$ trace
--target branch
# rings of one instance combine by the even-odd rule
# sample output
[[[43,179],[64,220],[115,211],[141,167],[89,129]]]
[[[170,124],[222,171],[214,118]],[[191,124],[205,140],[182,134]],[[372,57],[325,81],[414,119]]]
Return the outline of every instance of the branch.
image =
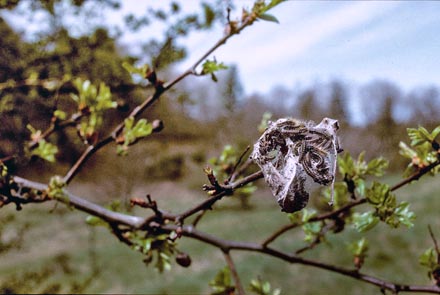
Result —
[[[307,222],[314,222],[327,219],[332,219],[336,217],[341,213],[345,212],[352,208],[367,202],[367,199],[361,198],[346,205],[342,207],[337,210],[322,214],[312,218]],[[391,191],[394,191],[406,185],[415,180],[417,180],[424,175],[440,164],[440,161],[437,161],[421,169],[417,172],[410,176],[404,179],[390,188]],[[266,246],[272,242],[280,236],[286,232],[303,224],[289,224],[280,228],[276,231],[270,236],[264,240],[262,244]]]
[[[187,76],[195,74],[196,69],[198,65],[199,65],[216,50],[223,45],[233,36],[240,33],[244,29],[252,24],[254,20],[250,18],[244,21],[241,25],[234,30],[225,35],[224,37],[219,40],[203,55],[191,66],[187,70],[177,77],[172,81],[164,85],[164,90],[168,90]]]
[[[238,295],[243,295],[246,293],[245,292],[241,283],[240,278],[238,274],[234,263],[231,256],[230,255],[229,251],[223,251],[224,256],[232,275],[235,285],[236,288],[238,292]]]
[[[63,180],[66,184],[69,184],[77,173],[79,172],[81,168],[90,157],[99,150],[117,138],[117,136],[122,130],[124,126],[124,123],[119,124],[113,131],[111,135],[102,140],[95,145],[89,145],[80,157],[70,169],[64,177]],[[153,121],[153,127],[152,133],[160,132],[164,127],[160,124],[154,124],[157,121]],[[134,108],[136,109],[128,116],[137,116],[141,111],[135,112],[138,108]]]
[[[154,78],[154,82],[155,90],[154,94],[149,97],[140,105],[135,108],[127,117],[132,117],[136,118],[146,109],[158,99],[161,95],[183,79],[189,75],[194,74],[197,66],[202,62],[211,54],[221,46],[226,43],[228,39],[235,35],[240,33],[245,28],[253,23],[255,19],[248,18],[235,30],[226,35],[218,41],[187,70],[172,81],[165,85],[162,85],[160,81]],[[108,137],[102,140],[97,144],[88,148],[68,172],[64,178],[65,183],[68,184],[79,171],[83,165],[95,152],[115,139],[116,139],[124,127],[124,122],[121,122],[111,133]],[[149,75],[156,77],[154,71]]]
[[[397,190],[398,189],[415,180],[417,180],[422,176],[430,171],[437,166],[440,165],[440,160],[437,160],[437,161],[427,166],[422,168],[418,171],[400,182],[391,187],[391,191]]]
[[[180,229],[182,230],[182,235],[195,239],[214,246],[221,249],[224,252],[228,252],[231,250],[238,250],[262,253],[269,256],[275,257],[287,262],[305,265],[326,270],[346,276],[389,290],[396,293],[401,292],[421,292],[440,294],[440,287],[434,285],[432,286],[424,286],[401,284],[386,281],[373,276],[367,275],[354,270],[344,268],[328,264],[313,260],[305,259],[295,255],[275,249],[266,247],[264,245],[253,243],[232,241],[220,239],[208,234],[197,230],[192,226],[184,226]],[[176,230],[178,226],[172,225],[166,225],[162,227],[162,229],[170,232]]]
[[[51,123],[48,129],[44,131],[42,135],[41,135],[38,140],[35,140],[29,142],[28,146],[30,150],[31,150],[37,147],[39,141],[37,141],[40,139],[45,139],[50,136],[50,135],[56,131],[70,126],[74,126],[77,125],[78,121],[83,117],[83,114],[79,113],[75,113],[68,119],[60,122],[55,116],[51,118]]]
[[[310,222],[314,222],[323,220],[328,219],[332,219],[336,217],[340,214],[347,211],[356,206],[366,203],[368,201],[364,198],[354,201],[349,203],[342,207],[337,210],[319,215],[311,218],[307,221]],[[280,236],[286,232],[301,225],[304,225],[301,223],[291,223],[293,224],[288,224],[282,227],[276,231],[270,236],[263,241],[261,245],[266,246],[272,242]]]
[[[260,171],[257,172],[240,179],[237,181],[228,185],[220,185],[222,190],[210,198],[204,201],[198,205],[180,214],[175,219],[183,222],[187,217],[191,216],[200,211],[210,209],[213,204],[225,196],[229,194],[234,190],[243,186],[250,182],[254,181],[263,177],[263,173]]]
[[[141,227],[144,221],[144,218],[124,214],[112,211],[77,196],[65,190],[64,192],[67,198],[61,198],[57,200],[69,206],[71,206],[81,211],[91,214],[100,218],[110,223],[114,223],[126,225],[136,229]],[[41,183],[35,182],[17,176],[13,176],[13,181],[19,186],[34,189],[40,191],[45,191],[48,189],[47,185]]]

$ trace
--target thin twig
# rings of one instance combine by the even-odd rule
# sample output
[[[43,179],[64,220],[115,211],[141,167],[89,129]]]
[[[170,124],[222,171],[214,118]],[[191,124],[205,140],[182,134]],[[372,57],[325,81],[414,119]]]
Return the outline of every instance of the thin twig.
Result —
[[[244,295],[245,293],[243,287],[241,283],[240,278],[236,269],[235,265],[229,252],[230,251],[223,251],[224,256],[230,270],[235,284],[235,288],[237,289],[239,295]]]
[[[249,151],[250,147],[249,145],[248,145],[235,164],[228,179],[227,178],[227,183],[229,183],[231,181],[235,180],[235,178],[240,174],[236,173],[237,169],[246,153]]]
[[[182,226],[182,232],[183,236],[187,236],[208,244],[212,245],[225,251],[237,250],[244,251],[257,252],[283,260],[292,263],[305,265],[326,270],[346,276],[395,292],[432,293],[440,294],[440,287],[435,285],[429,286],[425,286],[401,284],[391,282],[375,277],[361,273],[356,270],[348,269],[329,264],[323,263],[318,261],[306,259],[298,256],[258,244],[254,243],[232,241],[228,240],[224,240],[197,230],[191,226]],[[163,225],[162,229],[170,232],[177,229],[177,225]]]
[[[331,219],[336,217],[343,212],[345,212],[356,206],[360,205],[367,202],[368,201],[364,198],[351,202],[340,208],[334,211],[333,211],[316,216],[309,219],[308,222],[314,222],[323,220],[327,219]],[[299,226],[304,225],[301,223],[291,223],[293,224],[288,224],[283,226],[276,231],[263,241],[261,245],[266,246],[271,243],[280,236],[286,232]]]
[[[225,196],[230,192],[247,184],[248,183],[263,177],[262,171],[257,172],[252,174],[246,177],[240,179],[236,182],[228,185],[222,185],[221,188],[223,190],[206,200],[192,208],[191,208],[184,212],[178,215],[177,219],[183,222],[186,218],[195,214],[200,211],[210,209],[212,205]]]
[[[428,228],[429,232],[434,244],[436,253],[437,253],[438,258],[440,261],[440,250],[436,239],[433,233],[432,229],[430,225],[428,225]]]
[[[415,180],[417,180],[422,176],[430,171],[437,166],[440,165],[440,160],[437,161],[429,165],[422,168],[421,169],[410,176],[404,179],[400,182],[391,187],[391,191],[392,191],[396,190],[409,183]]]

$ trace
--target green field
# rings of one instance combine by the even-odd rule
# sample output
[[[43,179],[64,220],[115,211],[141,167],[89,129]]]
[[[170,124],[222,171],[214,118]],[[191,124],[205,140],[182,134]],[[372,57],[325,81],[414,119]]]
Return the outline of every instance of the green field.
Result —
[[[54,209],[54,203],[39,205],[29,205],[17,213],[11,205],[2,209],[1,219],[14,218],[13,222],[3,223],[2,239],[15,236],[22,226],[28,225],[19,248],[1,252],[0,261],[1,284],[3,293],[11,292],[30,292],[35,293],[52,292],[119,293],[173,294],[207,294],[211,291],[208,283],[225,264],[222,253],[217,249],[194,240],[184,238],[179,241],[179,248],[191,255],[192,263],[188,270],[174,263],[171,271],[160,274],[152,266],[146,267],[140,253],[135,252],[120,242],[103,227],[94,228],[85,224],[85,214],[71,210],[60,204]],[[412,229],[400,228],[394,230],[382,224],[367,233],[370,244],[370,251],[362,271],[368,274],[403,283],[429,284],[425,269],[418,265],[418,256],[432,244],[426,225],[431,224],[435,232],[440,238],[438,209],[440,205],[439,193],[440,185],[438,179],[427,176],[396,193],[400,199],[410,201],[417,216],[415,225]],[[291,265],[275,258],[236,251],[232,253],[244,284],[248,285],[250,279],[259,277],[270,282],[273,287],[282,289],[282,294],[380,294],[379,288],[340,275],[301,265]],[[261,241],[277,228],[289,222],[286,215],[281,212],[270,194],[262,187],[251,199],[253,209],[241,211],[238,200],[223,200],[201,220],[199,229],[223,238],[244,241]],[[175,183],[161,182],[137,189],[132,194],[136,196],[148,192],[154,196],[160,205],[173,211],[179,208],[187,208],[206,198],[201,190],[189,189],[187,180]],[[305,257],[352,268],[350,255],[346,250],[346,242],[359,238],[360,234],[351,228],[342,233],[328,235],[329,244],[323,244],[305,253]],[[292,252],[304,245],[302,232],[298,230],[287,233],[273,245]],[[93,190],[86,182],[74,185],[73,190],[88,197]],[[397,182],[398,177],[387,177],[390,184]],[[137,214],[149,214],[150,212],[137,210]],[[100,188],[94,188],[96,193],[100,193]]]

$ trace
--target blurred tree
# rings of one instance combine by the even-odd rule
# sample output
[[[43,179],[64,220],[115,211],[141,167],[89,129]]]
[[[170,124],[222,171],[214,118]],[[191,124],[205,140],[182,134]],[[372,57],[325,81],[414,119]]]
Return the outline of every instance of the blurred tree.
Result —
[[[428,127],[432,127],[438,122],[440,111],[440,93],[437,87],[426,87],[428,88],[418,89],[410,93],[407,97],[407,103],[406,108],[412,110],[411,119],[412,124],[419,125],[423,125]]]
[[[317,90],[314,88],[309,88],[304,90],[299,94],[298,99],[298,103],[296,107],[298,115],[301,119],[308,120],[312,120],[318,123],[322,118],[321,111],[317,103]]]
[[[348,127],[349,120],[348,103],[348,98],[347,91],[344,85],[341,81],[334,81],[329,85],[330,91],[328,117],[335,118],[339,121],[340,125],[344,127]]]
[[[243,88],[241,83],[239,79],[238,70],[236,65],[232,65],[228,70],[225,76],[223,86],[224,87],[222,95],[223,102],[225,110],[229,113],[233,113],[236,109],[238,102],[242,99],[243,95]]]

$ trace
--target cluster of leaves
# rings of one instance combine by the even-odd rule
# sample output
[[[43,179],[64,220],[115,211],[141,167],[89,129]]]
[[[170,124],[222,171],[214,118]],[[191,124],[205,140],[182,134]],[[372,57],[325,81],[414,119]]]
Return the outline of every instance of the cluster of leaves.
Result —
[[[219,71],[220,70],[224,70],[228,68],[223,62],[218,62],[214,59],[212,60],[206,60],[202,65],[202,70],[200,74],[203,75],[207,75],[209,74],[214,82],[217,82],[218,80],[215,74],[215,72]]]
[[[431,133],[423,127],[415,128],[409,128],[406,130],[411,141],[409,147],[405,142],[400,142],[399,146],[401,155],[411,160],[404,174],[408,176],[440,160],[440,146],[436,139],[440,133],[440,126],[437,126]],[[439,165],[430,171],[432,176],[440,171]]]
[[[134,144],[138,140],[151,134],[153,129],[152,124],[148,123],[146,119],[140,119],[134,125],[134,117],[130,117],[124,120],[124,128],[122,134],[118,137],[117,141],[118,143],[117,147],[117,151],[119,155],[127,155],[128,146]]]
[[[366,184],[366,176],[374,176],[378,177],[384,175],[384,170],[388,165],[388,161],[382,158],[376,158],[367,163],[365,160],[365,154],[361,153],[356,161],[347,152],[343,156],[338,159],[339,171],[344,177],[344,182],[335,184],[335,202],[337,206],[343,205],[349,200],[347,196],[351,194],[352,198],[359,197],[363,197],[373,206],[373,210],[362,213],[355,212],[352,216],[352,220],[355,227],[358,231],[363,232],[373,228],[380,220],[393,227],[397,227],[402,224],[408,227],[412,227],[415,216],[413,212],[409,211],[409,204],[406,202],[397,203],[396,196],[391,192],[390,187],[386,184],[374,181],[368,188]]]
[[[285,1],[286,0],[272,0],[268,3],[267,3],[263,0],[259,0],[261,1],[256,1],[252,9],[252,13],[255,14],[256,18],[261,20],[273,22],[277,23],[279,22],[277,18],[276,17],[272,15],[267,13],[267,11]]]
[[[234,294],[235,288],[231,275],[231,271],[229,267],[225,267],[219,271],[214,278],[209,283],[209,285],[212,289],[211,295]],[[252,279],[249,285],[248,289],[255,294],[262,295],[277,295],[281,294],[281,290],[277,288],[272,290],[270,283],[261,279],[260,277],[256,279]]]
[[[160,272],[171,269],[171,259],[177,251],[176,247],[176,243],[171,239],[169,234],[165,233],[161,234],[152,233],[148,232],[142,236],[139,236],[137,233],[129,232],[127,236],[133,243],[133,249],[142,253],[145,255],[144,262],[147,266],[154,261],[154,267]]]
[[[51,177],[49,183],[47,192],[50,199],[57,199],[59,200],[61,199],[65,200],[68,198],[64,190],[66,186],[66,184],[61,176],[56,175],[56,176]]]
[[[55,162],[55,157],[58,152],[58,147],[50,142],[46,141],[46,139],[42,138],[42,131],[36,129],[28,123],[27,127],[31,132],[31,138],[32,142],[36,142],[38,143],[37,147],[31,150],[30,154],[34,156],[37,156],[47,161],[52,163]]]
[[[437,285],[440,286],[440,256],[438,251],[439,250],[432,247],[429,247],[419,258],[419,264],[428,268],[428,277],[435,280]]]
[[[317,212],[313,209],[309,209],[305,208],[303,210],[288,214],[288,217],[291,223],[295,225],[302,225],[302,228],[305,235],[304,241],[310,244],[314,242],[318,239],[320,241],[325,241],[325,236],[321,234],[324,224],[322,221],[318,221],[310,222],[309,220],[317,216]]]
[[[338,156],[338,161],[339,173],[344,177],[344,181],[348,192],[357,196],[364,197],[366,188],[366,178],[369,176],[374,176],[379,177],[384,175],[385,170],[388,166],[388,161],[381,157],[373,159],[367,163],[365,160],[365,152],[360,153],[357,159],[353,159],[348,152],[339,157]],[[335,203],[338,205],[343,205],[343,201],[339,203],[336,194],[335,197]]]
[[[360,269],[362,266],[365,260],[369,247],[368,242],[364,236],[363,238],[348,244],[348,250],[352,253],[353,257],[353,262],[356,268],[356,269]]]
[[[213,157],[209,159],[209,162],[212,166],[213,172],[217,179],[222,179],[226,184],[230,176],[236,168],[237,164],[239,160],[240,156],[239,152],[231,145],[225,145],[225,146],[219,157]],[[238,197],[242,202],[243,206],[248,206],[248,199],[257,188],[253,183],[249,183],[234,191],[234,196]]]
[[[100,84],[98,88],[88,80],[83,80],[77,77],[73,82],[73,83],[79,94],[71,94],[72,99],[77,103],[79,112],[87,116],[87,119],[82,121],[79,126],[79,133],[82,138],[88,142],[96,140],[97,134],[97,130],[100,126],[102,124],[104,112],[109,109],[117,108],[117,102],[112,100],[111,89],[102,82]]]
[[[177,245],[175,241],[177,238],[176,232],[166,233],[154,230],[154,229],[144,232],[127,229],[120,232],[123,239],[127,240],[133,249],[143,254],[145,257],[143,261],[147,265],[154,263],[154,267],[160,272],[171,270],[171,259],[174,255],[177,263],[183,267],[188,267],[191,263],[191,259],[187,254],[180,251],[176,248]],[[112,228],[107,222],[96,216],[89,215],[86,219],[86,223],[92,226],[102,226],[114,231],[120,230]],[[114,201],[105,207],[110,210],[117,212],[122,212],[121,203],[120,201]]]
[[[383,184],[378,182],[373,182],[371,188],[366,189],[366,197],[369,203],[372,204],[375,210],[362,213],[355,213],[353,216],[353,221],[356,228],[361,232],[366,231],[372,228],[380,221],[382,221],[391,226],[396,228],[402,225],[409,227],[413,227],[413,221],[415,218],[415,214],[409,210],[409,203],[404,201],[397,203],[395,194],[391,193],[390,188],[387,184]]]

